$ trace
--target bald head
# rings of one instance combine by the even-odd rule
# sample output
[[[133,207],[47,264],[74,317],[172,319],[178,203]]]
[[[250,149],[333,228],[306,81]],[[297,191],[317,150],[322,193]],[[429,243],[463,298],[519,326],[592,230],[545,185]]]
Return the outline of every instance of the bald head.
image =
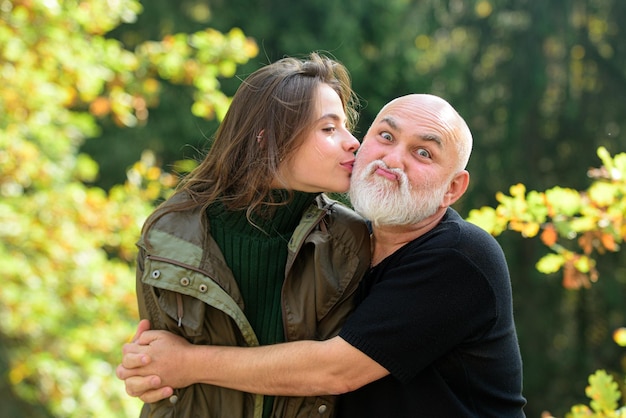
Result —
[[[443,216],[447,208],[459,199],[466,191],[469,183],[469,173],[465,169],[472,146],[472,136],[464,120],[448,102],[436,96],[423,94],[412,94],[395,99],[383,107],[370,127],[358,152],[351,181],[350,198],[355,209],[365,217],[371,220],[374,226],[391,225],[399,226],[433,224]]]
[[[378,121],[397,109],[400,109],[417,118],[422,119],[426,118],[440,125],[442,132],[448,138],[443,138],[453,143],[457,154],[457,158],[456,171],[461,171],[466,167],[470,157],[473,141],[471,132],[466,122],[452,106],[447,101],[440,97],[429,94],[408,94],[410,95],[401,96],[391,101],[384,106],[379,113],[375,121]]]

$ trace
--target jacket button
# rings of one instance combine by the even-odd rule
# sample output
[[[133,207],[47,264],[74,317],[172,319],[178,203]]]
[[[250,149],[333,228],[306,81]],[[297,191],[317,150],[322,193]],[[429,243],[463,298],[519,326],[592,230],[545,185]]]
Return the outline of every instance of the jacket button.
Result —
[[[208,290],[208,286],[205,284],[201,284],[199,287],[199,291],[202,293],[204,293]]]
[[[323,404],[318,407],[318,412],[320,415],[324,414],[327,410],[327,405]]]
[[[174,395],[170,396],[169,400],[171,404],[176,404],[178,401],[178,397],[177,395]]]
[[[151,275],[153,279],[157,279],[161,276],[159,275],[161,274],[159,270],[155,270],[153,271],[152,271]]]
[[[190,279],[186,277],[184,277],[180,279],[180,284],[183,286],[188,286],[190,283]]]

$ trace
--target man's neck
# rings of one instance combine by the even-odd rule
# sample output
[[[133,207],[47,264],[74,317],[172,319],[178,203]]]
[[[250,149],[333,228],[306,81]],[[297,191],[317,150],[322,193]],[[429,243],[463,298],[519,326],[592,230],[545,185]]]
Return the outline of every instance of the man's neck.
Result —
[[[435,214],[416,224],[394,226],[382,225],[372,225],[372,253],[371,266],[376,265],[405,245],[423,235],[434,228],[441,220],[445,214],[447,208],[441,208]]]

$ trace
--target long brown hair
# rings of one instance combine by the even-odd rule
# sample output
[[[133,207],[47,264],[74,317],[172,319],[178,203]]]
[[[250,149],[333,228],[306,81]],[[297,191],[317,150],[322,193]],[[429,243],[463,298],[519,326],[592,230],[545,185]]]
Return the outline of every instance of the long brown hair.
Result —
[[[340,62],[313,52],[304,60],[288,57],[265,66],[250,74],[242,83],[235,94],[231,104],[215,135],[212,146],[199,166],[183,179],[176,193],[186,193],[191,197],[177,204],[163,205],[154,212],[144,226],[145,232],[160,218],[170,212],[192,210],[200,207],[205,210],[211,203],[219,200],[229,211],[246,210],[248,219],[270,206],[287,202],[275,202],[271,192],[271,183],[279,177],[278,168],[280,162],[290,157],[303,142],[314,121],[317,89],[321,83],[328,84],[338,93],[348,120],[348,128],[352,129],[356,125],[358,100],[352,89],[348,71]]]

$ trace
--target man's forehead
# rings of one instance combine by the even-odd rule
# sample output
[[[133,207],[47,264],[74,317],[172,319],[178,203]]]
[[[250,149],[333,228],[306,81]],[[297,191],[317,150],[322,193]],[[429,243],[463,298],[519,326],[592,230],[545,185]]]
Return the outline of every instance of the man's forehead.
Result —
[[[401,133],[410,135],[416,139],[424,141],[432,141],[436,143],[441,147],[444,143],[444,139],[442,133],[439,129],[428,128],[422,124],[423,120],[418,120],[418,118],[407,120],[401,117],[399,118],[391,114],[383,115],[379,119],[379,123],[384,124]]]

